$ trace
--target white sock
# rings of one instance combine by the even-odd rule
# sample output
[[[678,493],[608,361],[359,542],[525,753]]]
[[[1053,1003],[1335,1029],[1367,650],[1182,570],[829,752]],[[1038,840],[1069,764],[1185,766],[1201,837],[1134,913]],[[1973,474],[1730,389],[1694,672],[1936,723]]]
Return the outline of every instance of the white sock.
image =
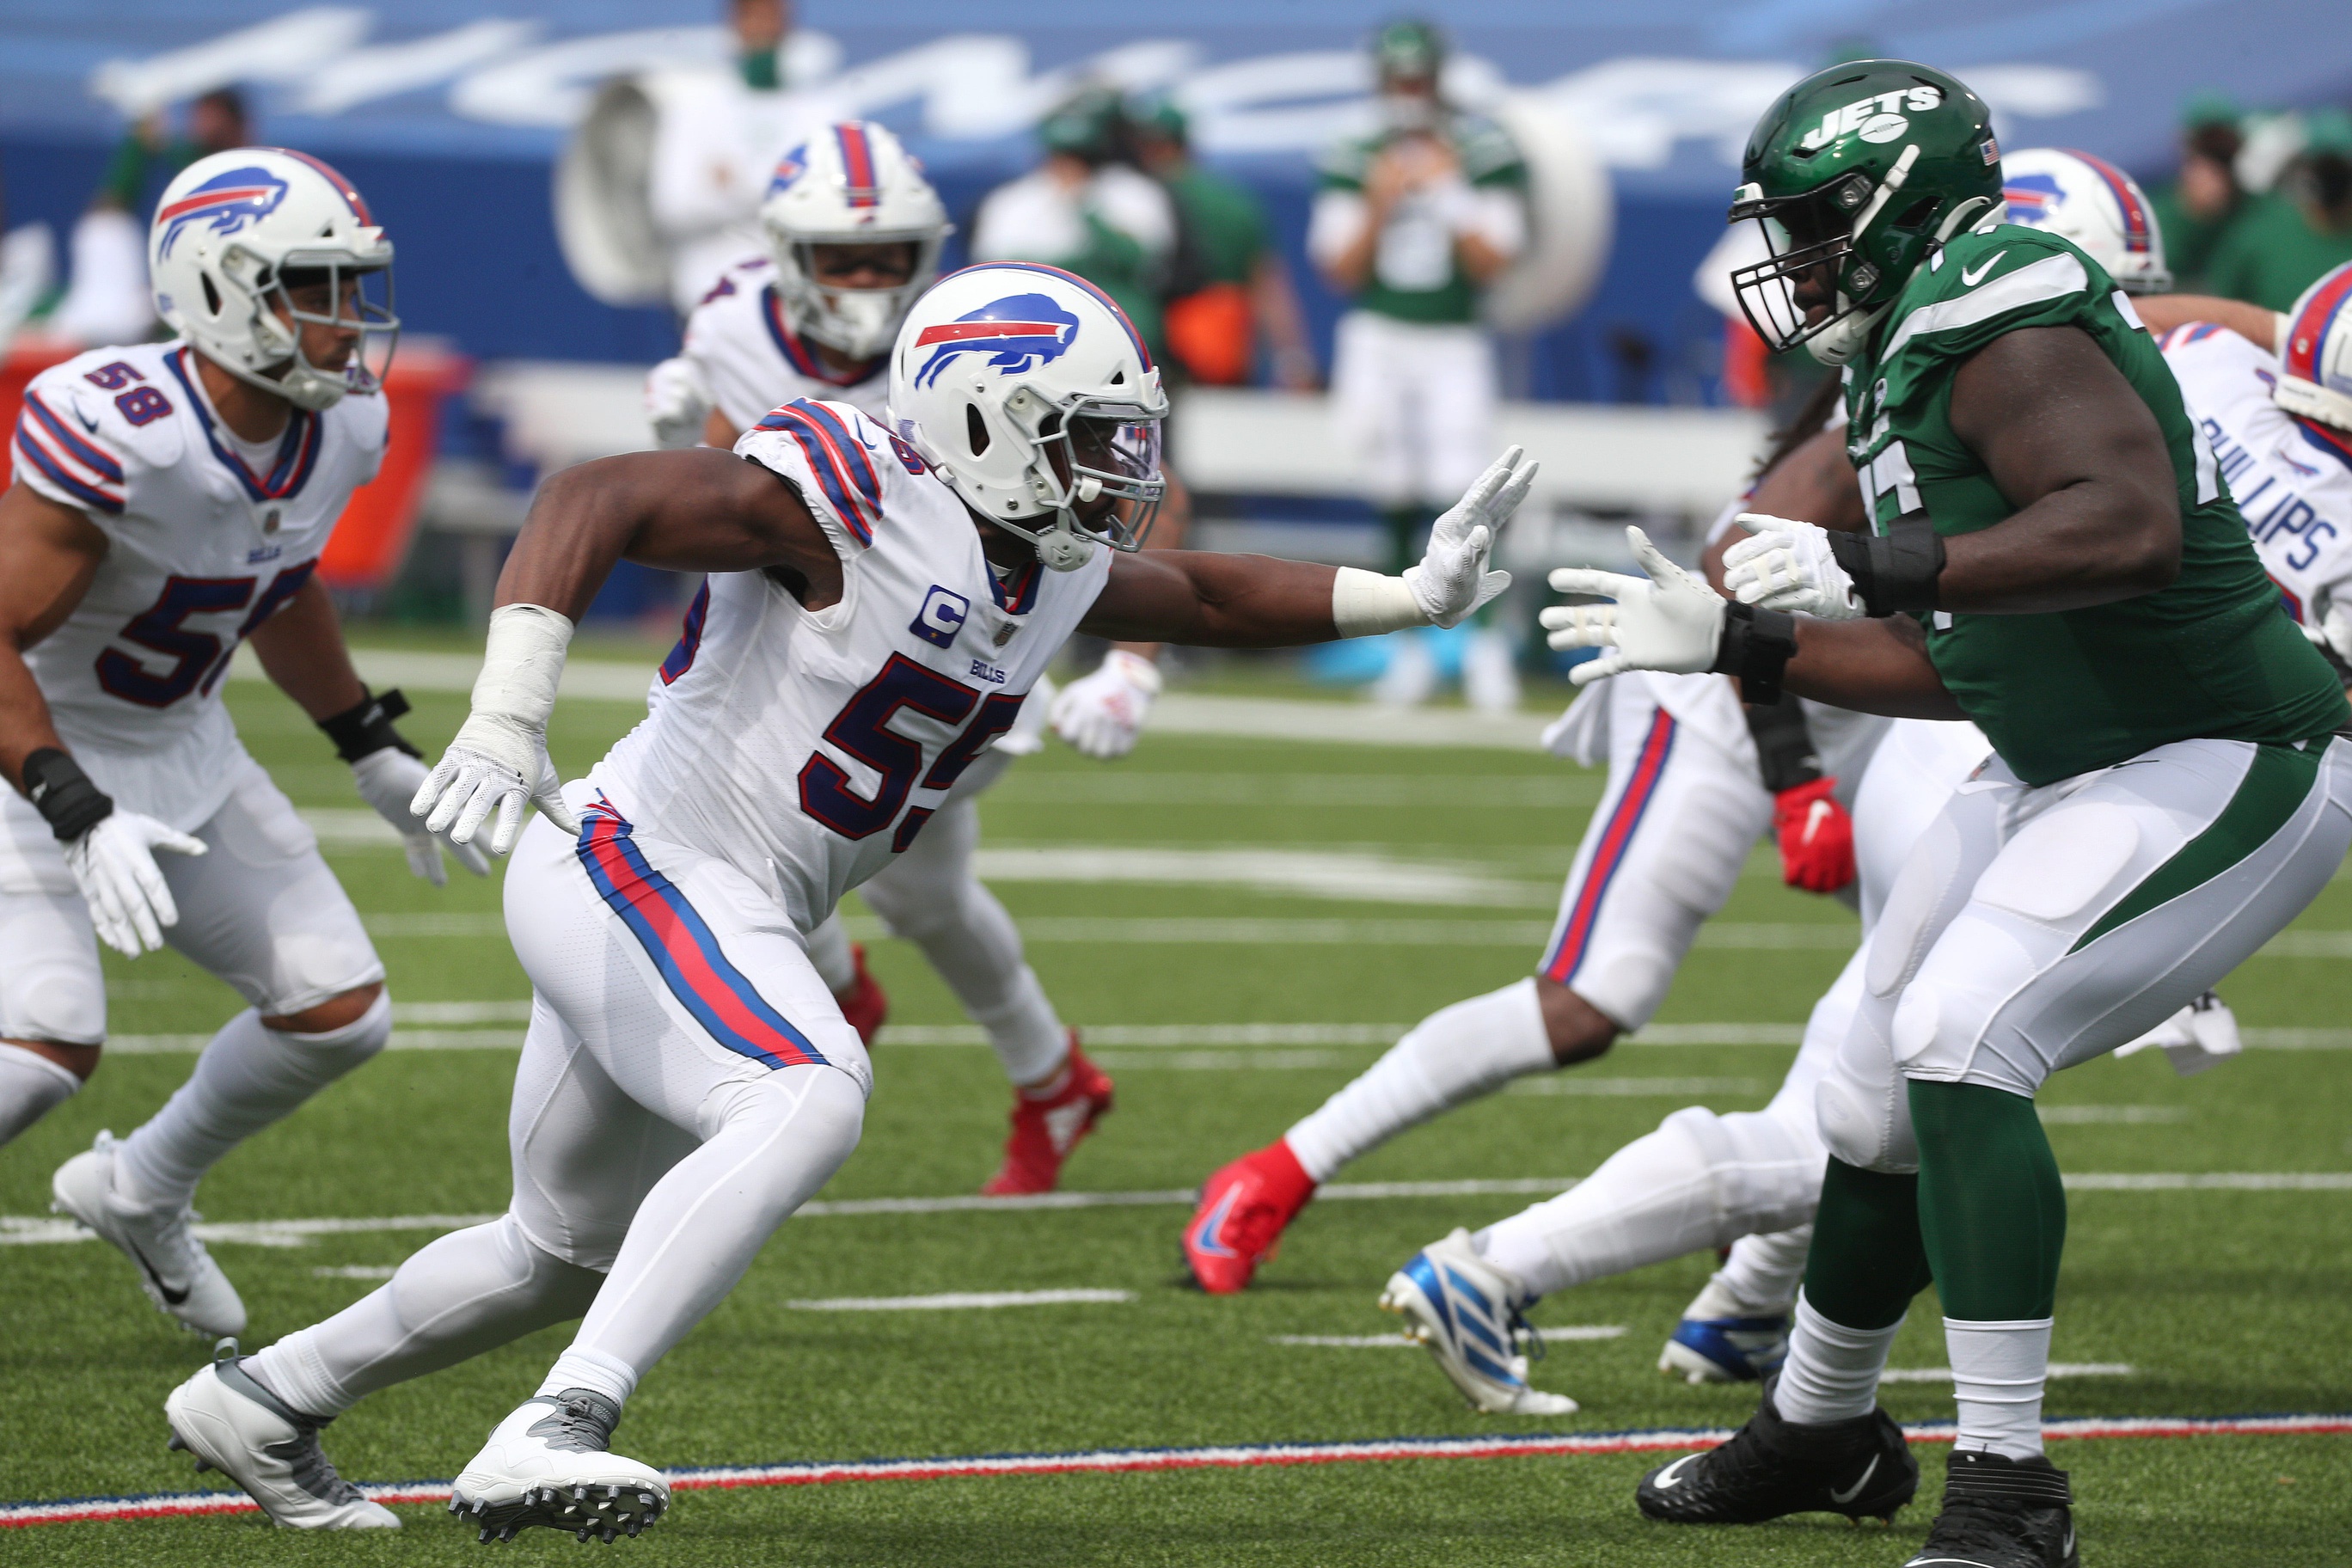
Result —
[[[1481,1232],[1475,1241],[1481,1255],[1544,1294],[1739,1239],[1760,1226],[1782,1225],[1817,1205],[1821,1160],[1819,1147],[1791,1133],[1782,1122],[1758,1111],[1719,1115],[1703,1107],[1690,1107],[1669,1115],[1655,1131],[1619,1149],[1592,1174],[1571,1189]]]
[[[1319,1184],[1328,1180],[1341,1167],[1390,1138],[1454,1106],[1490,1093],[1513,1079],[1556,1067],[1532,976],[1500,990],[1457,1003],[1423,1020],[1372,1066],[1287,1131],[1285,1138],[1307,1174]]]
[[[1769,1316],[1790,1311],[1801,1287],[1813,1229],[1810,1225],[1789,1230],[1748,1236],[1733,1243],[1728,1259],[1713,1279],[1737,1310],[1727,1315]]]
[[[118,1152],[116,1168],[128,1194],[161,1208],[186,1205],[202,1176],[240,1142],[281,1120],[322,1089],[381,1051],[392,1032],[389,992],[382,992],[362,1017],[341,1028],[315,1034],[282,1032],[265,1027],[251,1008],[227,1022],[205,1047],[192,1076],[156,1115],[125,1139]]]
[[[781,1068],[761,1079],[734,1083],[714,1093],[698,1118],[706,1140],[654,1184],[632,1219],[609,1276],[585,1316],[572,1348],[594,1352],[642,1375],[726,1297],[775,1230],[821,1187],[856,1148],[865,1101],[856,1080],[829,1066]]]
[[[1874,1408],[1876,1384],[1901,1323],[1876,1330],[1853,1329],[1834,1322],[1817,1312],[1800,1292],[1796,1305],[1790,1350],[1773,1393],[1774,1403],[1783,1419],[1802,1424],[1834,1422],[1868,1415]]]
[[[574,1345],[561,1354],[538,1391],[536,1397],[553,1397],[575,1388],[584,1388],[611,1399],[616,1405],[625,1404],[635,1389],[639,1377],[635,1369],[614,1357]]]
[[[1068,1032],[1027,962],[1018,928],[1000,900],[971,872],[979,831],[977,808],[964,800],[941,810],[898,860],[861,888],[862,896],[896,935],[916,943],[973,1021],[984,1027],[1008,1079],[1015,1085],[1033,1084],[1056,1072],[1068,1057]]]
[[[49,1058],[8,1042],[0,1042],[0,1147],[6,1144],[79,1089],[83,1079]]]
[[[1945,1329],[1959,1416],[1955,1451],[1987,1451],[2013,1458],[2030,1458],[2043,1452],[2041,1416],[2048,1366],[2053,1319],[2009,1321],[1964,1321],[1946,1317]]]
[[[849,989],[856,982],[856,959],[837,910],[803,938],[807,955],[826,988],[837,994]]]
[[[604,1281],[604,1275],[558,1259],[532,1245],[511,1215],[438,1237],[404,1261],[389,1282],[338,1314],[285,1337],[246,1361],[245,1369],[296,1409],[320,1418],[338,1415],[370,1392],[451,1365],[539,1330],[583,1315]]]

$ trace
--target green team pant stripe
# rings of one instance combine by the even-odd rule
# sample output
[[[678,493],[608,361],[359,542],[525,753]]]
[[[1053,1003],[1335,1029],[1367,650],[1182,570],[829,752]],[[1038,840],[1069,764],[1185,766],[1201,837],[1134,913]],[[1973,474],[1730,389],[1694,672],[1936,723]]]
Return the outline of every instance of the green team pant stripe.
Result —
[[[2220,816],[2093,924],[2069,952],[2078,952],[2113,930],[2221,875],[2273,838],[2293,816],[2313,789],[2326,742],[2323,739],[2304,750],[2284,745],[2258,745],[2245,777]]]

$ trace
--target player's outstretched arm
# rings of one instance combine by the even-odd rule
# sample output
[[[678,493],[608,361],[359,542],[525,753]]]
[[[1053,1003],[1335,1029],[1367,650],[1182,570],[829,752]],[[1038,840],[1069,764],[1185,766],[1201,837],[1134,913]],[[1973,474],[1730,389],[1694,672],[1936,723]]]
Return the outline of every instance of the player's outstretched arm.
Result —
[[[2268,353],[2282,353],[2278,335],[2286,318],[2282,313],[2247,302],[2210,296],[2179,294],[2141,297],[2134,300],[2135,310],[2147,328],[2158,337],[2184,324],[2210,321],[2239,334]]]
[[[1297,646],[1430,625],[1453,627],[1509,586],[1510,574],[1488,569],[1495,537],[1528,492],[1539,468],[1515,447],[1507,449],[1433,525],[1424,559],[1399,578],[1268,557],[1170,551],[1121,555],[1081,629],[1118,641],[1160,641],[1207,647],[1261,647]]]
[[[562,471],[543,484],[502,574],[468,718],[409,805],[431,831],[463,846],[495,811],[489,848],[500,856],[511,850],[530,804],[567,832],[578,829],[546,749],[546,732],[569,641],[579,617],[620,559],[681,572],[774,571],[814,609],[835,603],[842,593],[842,566],[823,532],[789,484],[772,471],[725,452],[696,449],[611,457]]]

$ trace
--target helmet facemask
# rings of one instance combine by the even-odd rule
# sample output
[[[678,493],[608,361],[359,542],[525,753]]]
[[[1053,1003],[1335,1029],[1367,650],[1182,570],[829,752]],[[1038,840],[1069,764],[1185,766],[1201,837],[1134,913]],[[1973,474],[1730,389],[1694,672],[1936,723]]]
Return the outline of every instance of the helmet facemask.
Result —
[[[831,347],[858,361],[873,360],[888,351],[909,308],[934,279],[942,236],[936,234],[864,234],[811,237],[781,233],[771,227],[771,241],[778,269],[777,290],[789,313],[793,330],[803,339]],[[904,283],[869,287],[832,284],[820,280],[816,252],[821,247],[903,244],[910,250],[911,266]]]
[[[216,321],[238,307],[240,294],[250,315],[250,353],[242,356],[224,355],[207,347],[207,355],[234,375],[312,413],[330,407],[349,394],[370,395],[380,391],[395,351],[401,325],[394,310],[390,264],[363,264],[341,251],[289,252],[274,267],[243,247],[232,247],[218,268],[228,299],[204,300]],[[302,349],[302,331],[307,325],[358,333],[348,360],[340,368],[313,364]],[[293,296],[297,289],[307,294],[323,287],[331,305],[327,310],[302,308]],[[204,286],[209,295],[218,287],[208,276]]]
[[[1077,394],[1058,404],[1029,386],[1021,385],[1004,398],[1003,412],[1030,440],[1029,488],[1042,512],[1024,518],[994,517],[991,521],[1035,543],[1040,560],[1053,571],[1073,571],[1089,560],[1097,542],[1129,552],[1141,548],[1166,490],[1160,466],[1161,413],[1138,404]]]

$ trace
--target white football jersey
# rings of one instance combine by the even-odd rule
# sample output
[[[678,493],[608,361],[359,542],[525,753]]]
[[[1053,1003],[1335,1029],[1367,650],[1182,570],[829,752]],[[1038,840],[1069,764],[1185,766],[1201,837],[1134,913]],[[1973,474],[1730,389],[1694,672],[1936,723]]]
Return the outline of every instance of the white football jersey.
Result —
[[[730,268],[689,316],[681,353],[699,369],[719,411],[739,433],[749,432],[770,410],[801,398],[842,402],[877,419],[882,418],[888,390],[888,354],[853,373],[835,373],[822,362],[814,347],[794,335],[773,285],[774,264],[761,257]]]
[[[877,873],[908,846],[977,757],[1013,724],[1025,697],[1103,589],[1111,565],[1108,548],[1074,573],[1053,573],[1034,562],[1003,579],[990,568],[968,509],[908,444],[846,405],[802,400],[775,409],[745,432],[734,450],[791,481],[829,538],[844,566],[843,599],[823,611],[806,611],[783,584],[761,571],[710,574],[688,614],[684,634],[661,668],[662,700],[589,775],[620,816],[647,834],[722,858],[774,892],[803,931],[828,916],[843,893]]]
[[[388,413],[382,395],[351,395],[320,414],[295,409],[284,436],[263,451],[246,450],[220,423],[198,383],[191,349],[180,342],[93,350],[41,373],[29,385],[12,446],[16,479],[47,498],[81,511],[106,534],[110,547],[85,595],[63,625],[26,655],[58,731],[89,777],[123,806],[191,831],[213,816],[235,782],[240,747],[219,691],[236,647],[305,584],[354,489],[374,478],[385,448]]]
[[[2280,367],[2276,356],[2231,331],[2211,323],[2190,323],[2166,333],[2158,342],[2182,389],[2185,403],[2212,451],[2263,563],[2290,615],[2300,623],[2315,626],[2336,597],[2352,595],[2352,442],[2295,419],[2271,399]]]

